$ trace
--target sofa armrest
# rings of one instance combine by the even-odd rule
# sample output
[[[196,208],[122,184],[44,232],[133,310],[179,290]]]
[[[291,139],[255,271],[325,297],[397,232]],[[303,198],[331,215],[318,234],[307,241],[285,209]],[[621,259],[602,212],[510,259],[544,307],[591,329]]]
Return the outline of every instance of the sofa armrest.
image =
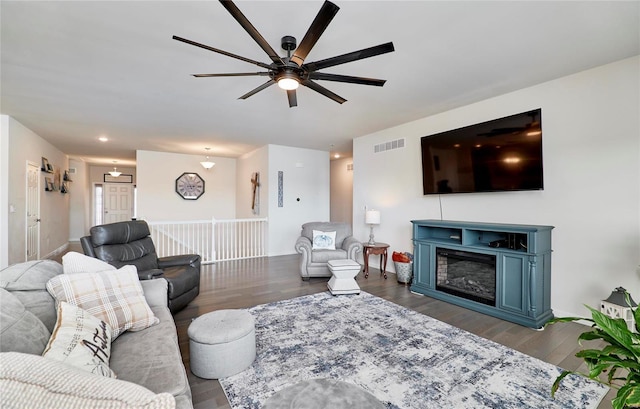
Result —
[[[200,255],[194,254],[188,254],[184,255],[169,256],[158,258],[158,267],[161,269],[166,269],[164,268],[183,266],[188,265],[196,267],[200,264]]]
[[[295,248],[298,253],[303,254],[307,253],[307,255],[310,255],[312,249],[312,245],[311,240],[306,237],[302,236],[297,239],[297,240],[295,244]]]
[[[160,306],[165,307],[168,305],[168,283],[166,279],[162,278],[140,281],[141,286],[142,286],[145,298],[150,307],[156,306]]]
[[[305,280],[309,280],[309,273],[307,267],[311,260],[312,243],[310,239],[304,236],[300,236],[295,243],[295,247],[296,251],[302,255],[300,258],[300,267],[301,277]]]
[[[363,246],[362,242],[358,240],[353,236],[349,236],[344,239],[342,247],[347,253],[348,258],[354,260],[356,259],[356,254],[363,251]]]

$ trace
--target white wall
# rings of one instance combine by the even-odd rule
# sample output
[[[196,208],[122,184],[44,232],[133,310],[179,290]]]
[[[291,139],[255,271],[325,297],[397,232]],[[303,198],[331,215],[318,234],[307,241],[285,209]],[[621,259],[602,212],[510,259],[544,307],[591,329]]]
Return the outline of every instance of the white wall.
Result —
[[[353,164],[353,158],[342,158],[330,161],[330,217],[331,221],[342,222],[352,224],[353,202],[353,171],[348,169],[348,166]]]
[[[136,159],[137,187],[138,198],[137,217],[149,221],[165,221],[208,220],[214,217],[218,219],[232,219],[236,217],[236,159],[217,157],[211,157],[216,164],[211,170],[205,170],[199,163],[202,159],[202,155],[190,155],[138,150]],[[184,200],[175,191],[175,181],[183,172],[194,172],[199,174],[205,182],[205,193],[197,200]]]
[[[0,269],[7,267],[9,262],[8,251],[8,239],[9,235],[8,230],[9,204],[8,179],[9,181],[9,117],[6,115],[0,115]]]
[[[276,145],[269,145],[269,168],[267,181],[268,185],[269,227],[268,238],[269,247],[268,256],[295,254],[295,241],[300,234],[302,224],[312,221],[329,221],[330,198],[329,183],[330,178],[329,159],[329,153],[325,151],[295,148]],[[283,171],[283,206],[278,208],[278,171]]]
[[[269,194],[269,185],[268,172],[269,168],[268,157],[268,145],[260,148],[241,156],[237,161],[236,177],[236,217],[241,219],[244,218],[263,218],[268,217],[269,211],[269,203],[267,199]],[[251,208],[253,199],[253,186],[251,182],[252,177],[255,172],[260,172],[260,186],[257,191],[258,193],[259,205],[255,214]]]
[[[8,228],[10,239],[8,245],[8,264],[25,261],[26,250],[26,172],[27,162],[32,162],[40,166],[42,157],[47,158],[50,164],[62,172],[68,168],[68,157],[52,145],[14,119],[9,117],[8,121],[9,151],[8,203],[16,212],[9,212],[8,223]],[[44,178],[54,176],[41,171],[40,180],[41,185],[40,194],[40,258],[49,257],[58,253],[68,247],[69,233],[69,199],[73,191],[69,194],[62,194],[58,191],[44,192]]]
[[[72,182],[69,183],[70,195],[69,199],[70,213],[74,217],[70,217],[69,223],[69,241],[78,241],[83,236],[89,234],[89,229],[92,225],[91,218],[92,202],[91,185],[88,178],[89,174],[87,165],[83,160],[74,158],[69,158],[69,169],[75,169],[75,173],[69,175]]]
[[[553,225],[552,288],[552,307],[557,315],[587,315],[583,304],[596,305],[617,286],[625,286],[638,300],[640,296],[640,277],[635,271],[640,262],[640,95],[640,57],[634,57],[446,112],[358,138],[354,142],[354,232],[363,239],[367,236],[367,227],[362,223],[365,205],[382,210],[381,224],[376,230],[376,239],[392,244],[390,251],[412,251],[410,219],[439,219],[527,224]],[[544,172],[545,191],[422,196],[420,137],[536,108],[542,108]],[[373,153],[373,145],[401,137],[406,138],[406,148]]]

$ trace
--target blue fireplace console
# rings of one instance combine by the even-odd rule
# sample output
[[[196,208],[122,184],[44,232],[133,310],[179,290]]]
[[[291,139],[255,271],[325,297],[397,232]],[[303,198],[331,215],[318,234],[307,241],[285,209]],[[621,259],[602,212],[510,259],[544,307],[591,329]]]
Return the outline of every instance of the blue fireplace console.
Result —
[[[435,220],[413,220],[414,266],[414,275],[410,291],[448,302],[486,314],[534,328],[541,328],[553,315],[550,304],[551,254],[551,232],[554,226],[521,225]],[[438,254],[445,254],[447,250],[453,250],[453,255],[461,252],[482,255],[495,256],[495,300],[479,302],[471,291],[449,291],[446,287],[449,281],[442,274],[438,277],[438,263],[443,263]],[[477,285],[475,277],[471,284]]]

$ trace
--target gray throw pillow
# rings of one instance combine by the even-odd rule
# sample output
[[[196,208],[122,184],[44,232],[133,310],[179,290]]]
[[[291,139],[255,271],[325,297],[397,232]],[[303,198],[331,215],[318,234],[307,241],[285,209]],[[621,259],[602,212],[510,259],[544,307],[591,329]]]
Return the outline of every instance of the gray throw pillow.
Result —
[[[0,287],[12,293],[22,303],[25,308],[36,316],[47,328],[51,332],[56,322],[56,312],[55,301],[51,295],[46,291],[46,284],[49,280],[57,275],[62,274],[63,269],[61,264],[52,260],[40,260],[15,264],[4,269],[0,270]]]
[[[0,288],[0,352],[18,352],[41,355],[45,348],[51,335],[43,323],[33,314],[25,309],[22,303],[13,295],[9,292]]]

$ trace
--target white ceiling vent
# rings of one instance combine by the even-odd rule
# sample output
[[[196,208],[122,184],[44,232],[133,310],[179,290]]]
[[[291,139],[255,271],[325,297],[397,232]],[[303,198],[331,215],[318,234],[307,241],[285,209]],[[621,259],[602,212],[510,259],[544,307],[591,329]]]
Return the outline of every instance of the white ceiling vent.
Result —
[[[389,150],[393,149],[404,148],[405,146],[405,140],[406,139],[402,138],[401,139],[390,141],[383,143],[375,145],[374,146],[374,153],[378,153]]]

